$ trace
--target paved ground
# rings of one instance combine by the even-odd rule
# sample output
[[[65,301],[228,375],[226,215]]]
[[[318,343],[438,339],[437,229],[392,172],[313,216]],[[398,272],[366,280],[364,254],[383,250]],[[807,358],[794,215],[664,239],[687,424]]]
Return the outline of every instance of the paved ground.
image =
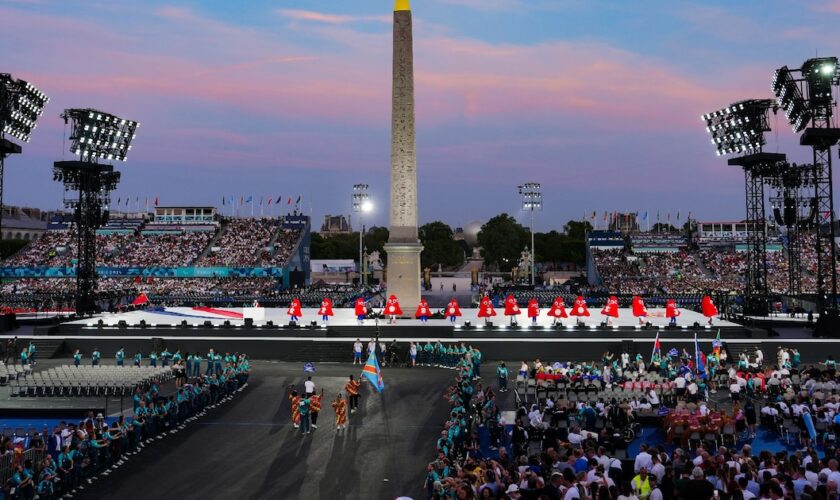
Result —
[[[387,389],[378,395],[368,385],[364,385],[359,412],[351,415],[349,428],[341,433],[334,431],[332,410],[326,400],[319,421],[319,428],[306,437],[294,432],[290,423],[290,405],[284,394],[291,383],[301,385],[305,377],[300,363],[255,362],[251,383],[235,400],[211,411],[202,419],[189,425],[186,430],[157,442],[106,478],[101,478],[85,490],[82,498],[148,498],[148,494],[164,494],[172,498],[221,498],[386,499],[402,495],[423,498],[424,467],[434,455],[434,442],[446,418],[447,406],[441,395],[454,377],[454,371],[434,368],[386,369],[383,373]],[[350,374],[360,374],[360,366],[337,364],[318,364],[315,383],[326,390],[325,400],[333,399]]]

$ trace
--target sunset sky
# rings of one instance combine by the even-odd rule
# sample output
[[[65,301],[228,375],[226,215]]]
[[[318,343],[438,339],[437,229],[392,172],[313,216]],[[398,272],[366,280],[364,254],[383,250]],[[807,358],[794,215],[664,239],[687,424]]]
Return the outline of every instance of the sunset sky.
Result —
[[[783,65],[798,68],[809,57],[840,55],[840,1],[746,1],[412,0],[414,20],[420,222],[441,219],[456,227],[506,211],[521,217],[516,185],[534,180],[543,184],[545,210],[537,216],[539,229],[560,228],[570,218],[607,211],[691,212],[700,220],[734,220],[744,217],[743,174],[716,156],[699,115],[745,98],[769,98],[772,70]],[[390,129],[391,0],[223,0],[180,2],[109,0],[0,0],[0,29],[4,39],[0,70],[30,81],[52,98],[24,154],[6,161],[5,204],[58,208],[63,188],[52,180],[52,161],[71,158],[64,141],[65,125],[58,115],[66,108],[95,108],[142,123],[127,163],[117,165],[124,177],[113,198],[158,197],[162,205],[199,204],[220,206],[223,197],[302,197],[304,210],[319,224],[324,214],[348,213],[353,183],[369,183],[377,207],[371,221],[387,225]],[[768,138],[767,150],[785,152],[796,162],[810,158],[780,113]]]

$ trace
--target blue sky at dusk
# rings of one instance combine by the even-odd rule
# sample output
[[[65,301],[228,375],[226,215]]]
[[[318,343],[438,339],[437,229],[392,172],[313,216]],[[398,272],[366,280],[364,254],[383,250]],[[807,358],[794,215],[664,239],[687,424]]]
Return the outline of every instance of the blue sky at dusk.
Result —
[[[840,55],[840,1],[744,1],[740,2],[535,0],[413,0],[420,221],[443,220],[456,227],[506,211],[520,216],[516,185],[534,180],[543,183],[545,209],[538,217],[538,229],[560,228],[567,220],[605,211],[691,212],[700,220],[733,220],[743,217],[743,174],[715,155],[699,115],[745,98],[769,98],[772,70],[785,64],[795,68],[814,55]],[[158,197],[161,204],[220,205],[223,197],[302,197],[304,210],[319,221],[325,213],[348,213],[353,183],[369,183],[377,208],[371,220],[387,225],[390,132],[391,0],[263,1],[0,0],[0,26],[5,42],[0,70],[32,82],[53,98],[23,154],[6,162],[5,204],[59,208],[63,188],[52,180],[52,161],[71,158],[64,142],[65,126],[59,115],[65,108],[91,107],[142,122],[128,162],[117,165],[124,177],[113,197]],[[780,113],[765,149],[784,152],[795,162],[809,159]]]

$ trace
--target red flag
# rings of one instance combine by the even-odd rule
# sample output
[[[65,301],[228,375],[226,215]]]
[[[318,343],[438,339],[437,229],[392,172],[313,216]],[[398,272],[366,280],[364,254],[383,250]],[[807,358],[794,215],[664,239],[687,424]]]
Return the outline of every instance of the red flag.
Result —
[[[268,199],[267,205],[270,206],[272,203],[272,197],[271,195]]]
[[[291,205],[292,203],[292,199],[291,195],[288,199],[288,205]]]
[[[155,196],[154,201],[154,206],[157,207],[159,202],[158,198],[159,197]]]

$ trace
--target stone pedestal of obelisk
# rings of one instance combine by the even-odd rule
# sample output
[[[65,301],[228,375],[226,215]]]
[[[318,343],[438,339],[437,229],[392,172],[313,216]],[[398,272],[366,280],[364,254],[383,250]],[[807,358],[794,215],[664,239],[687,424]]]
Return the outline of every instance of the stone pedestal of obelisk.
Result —
[[[389,240],[384,248],[387,253],[388,293],[397,296],[405,311],[413,311],[421,297],[420,254],[423,248],[418,239],[417,218],[417,186],[415,132],[413,53],[412,17],[408,0],[396,0],[394,12],[393,45],[391,176]]]

